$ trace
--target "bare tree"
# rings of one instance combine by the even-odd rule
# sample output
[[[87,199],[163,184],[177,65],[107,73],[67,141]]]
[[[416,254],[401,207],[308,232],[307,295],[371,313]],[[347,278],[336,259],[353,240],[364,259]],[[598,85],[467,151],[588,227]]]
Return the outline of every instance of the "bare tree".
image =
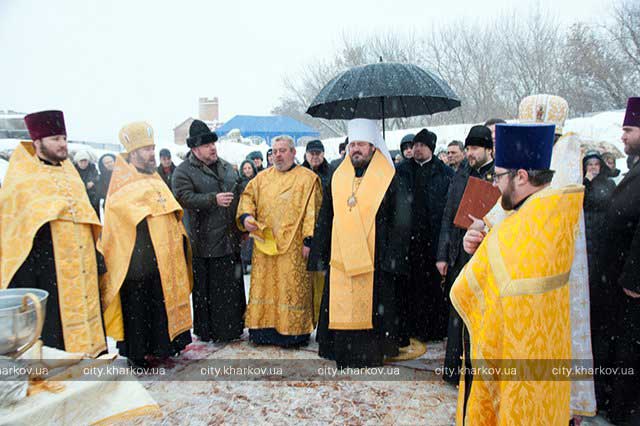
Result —
[[[633,95],[640,83],[640,3],[636,0],[617,0],[610,20],[599,26],[577,23],[565,29],[560,26],[556,17],[537,8],[525,13],[508,13],[497,17],[491,22],[476,23],[463,20],[433,28],[423,34],[402,35],[391,32],[362,36],[343,35],[342,42],[332,59],[307,65],[296,76],[285,78],[285,94],[273,111],[291,116],[320,129],[324,136],[345,134],[345,122],[313,118],[303,113],[314,97],[331,78],[352,67],[377,62],[381,56],[386,61],[414,63],[434,71],[447,81],[462,101],[462,106],[452,111],[426,116],[386,120],[388,129],[466,122],[481,122],[491,117],[514,118],[517,114],[518,104],[522,98],[534,93],[558,94],[569,100],[571,116],[606,109],[624,107],[627,97]]]

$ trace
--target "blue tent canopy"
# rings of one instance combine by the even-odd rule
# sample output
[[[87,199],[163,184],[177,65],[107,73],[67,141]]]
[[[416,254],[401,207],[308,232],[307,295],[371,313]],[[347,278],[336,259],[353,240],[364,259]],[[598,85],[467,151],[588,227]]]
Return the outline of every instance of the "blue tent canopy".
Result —
[[[262,116],[236,115],[222,126],[214,131],[221,137],[234,129],[239,129],[243,137],[256,136],[264,138],[268,145],[271,145],[271,139],[276,136],[284,134],[291,136],[297,142],[300,138],[305,137],[319,138],[320,134],[317,130],[287,116]]]

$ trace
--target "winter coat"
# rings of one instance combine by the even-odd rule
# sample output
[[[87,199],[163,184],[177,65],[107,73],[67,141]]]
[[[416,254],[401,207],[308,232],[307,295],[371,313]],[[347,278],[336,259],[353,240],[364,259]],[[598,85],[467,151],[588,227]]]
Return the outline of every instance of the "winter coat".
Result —
[[[461,251],[462,241],[466,230],[455,226],[453,222],[470,176],[488,180],[494,174],[494,161],[482,166],[478,172],[467,163],[457,171],[452,179],[444,210],[438,243],[437,260],[447,262],[451,267],[455,264]]]
[[[116,158],[114,154],[107,153],[101,156],[98,162],[98,166],[100,173],[98,188],[98,193],[99,199],[106,199],[110,182],[112,175],[112,171],[107,169],[103,166],[102,161],[105,157],[111,157],[115,163]]]
[[[606,224],[607,211],[614,191],[616,186],[612,179],[608,176],[608,168],[601,168],[602,172],[590,181],[585,178],[583,182],[585,189],[583,208],[584,212],[586,239],[590,281],[593,294],[593,287],[597,286],[601,283],[602,269],[600,262],[601,256],[598,252],[598,246],[597,242],[601,240],[602,236],[601,234]],[[598,302],[597,297],[594,303]]]
[[[344,159],[345,158],[340,158],[333,160],[330,164],[331,169],[334,171],[338,168]]]
[[[162,164],[157,167],[157,171],[169,188],[171,188],[172,184],[172,177],[174,172],[175,172],[176,167],[172,162],[170,166],[170,170],[168,174],[164,172],[164,166],[163,168]]]
[[[640,293],[640,235],[640,163],[636,163],[614,190],[604,222],[605,226],[599,251],[605,270],[607,284],[616,287],[623,287],[635,292]],[[638,299],[633,299],[638,303]]]
[[[235,215],[240,195],[239,176],[231,164],[219,158],[217,162],[209,167],[199,160],[190,152],[185,160],[174,171],[172,181],[172,190],[177,200],[185,210],[187,229],[192,246],[194,257],[220,257],[239,253],[240,232],[237,228],[235,222]],[[234,200],[228,208],[217,206],[216,196],[219,192],[234,192]]]
[[[76,168],[81,178],[85,185],[85,188],[89,197],[90,202],[96,211],[98,211],[99,203],[100,196],[98,190],[99,178],[99,174],[95,164],[89,163],[88,167],[82,171],[76,164]],[[88,188],[87,186],[91,181],[93,184],[92,188]]]
[[[434,155],[428,164],[421,166],[413,159],[405,160],[398,165],[396,173],[404,182],[409,191],[409,200],[411,204],[412,222],[411,227],[413,236],[417,237],[419,230],[428,230],[428,238],[425,249],[430,249],[431,255],[435,260],[441,228],[442,219],[451,180],[454,174],[453,170],[436,157]],[[426,186],[422,186],[416,179],[423,166],[427,174],[425,178]],[[424,203],[421,211],[427,213],[426,217],[419,217],[416,203]],[[422,223],[425,219],[427,223]]]
[[[304,167],[315,172],[318,177],[320,178],[322,187],[323,193],[328,190],[331,182],[331,178],[333,174],[333,170],[325,158],[317,171],[312,170],[311,166],[305,158],[305,160],[302,165]]]

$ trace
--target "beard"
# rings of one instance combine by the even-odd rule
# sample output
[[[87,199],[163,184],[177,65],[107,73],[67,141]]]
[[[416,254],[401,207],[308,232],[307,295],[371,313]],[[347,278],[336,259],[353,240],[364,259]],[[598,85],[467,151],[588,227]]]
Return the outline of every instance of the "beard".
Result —
[[[64,161],[68,158],[68,152],[66,147],[59,153],[54,152],[54,151],[49,149],[45,143],[41,143],[41,147],[40,151],[43,157],[53,163],[56,163]]]
[[[354,168],[361,168],[369,164],[373,156],[374,151],[373,151],[369,154],[371,155],[365,156],[364,154],[358,153],[354,155],[350,154],[351,161]],[[358,155],[358,158],[354,158],[355,155]]]
[[[145,159],[139,152],[135,152],[130,155],[134,156],[132,158],[135,167],[141,171],[148,174],[152,174],[156,169],[155,160],[154,156],[149,159]]]
[[[509,211],[514,209],[517,203],[515,203],[513,198],[513,194],[515,190],[515,184],[513,179],[509,179],[509,182],[505,190],[502,194],[501,201],[501,205],[504,210]]]

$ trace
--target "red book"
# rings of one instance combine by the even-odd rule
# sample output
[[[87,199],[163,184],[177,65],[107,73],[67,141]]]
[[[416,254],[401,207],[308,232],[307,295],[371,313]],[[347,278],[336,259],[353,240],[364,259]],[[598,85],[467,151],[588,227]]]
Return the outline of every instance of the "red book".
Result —
[[[500,190],[491,183],[487,181],[474,177],[470,177],[466,187],[464,193],[454,220],[454,225],[464,229],[468,229],[472,222],[468,215],[481,219],[492,209],[501,195]]]

